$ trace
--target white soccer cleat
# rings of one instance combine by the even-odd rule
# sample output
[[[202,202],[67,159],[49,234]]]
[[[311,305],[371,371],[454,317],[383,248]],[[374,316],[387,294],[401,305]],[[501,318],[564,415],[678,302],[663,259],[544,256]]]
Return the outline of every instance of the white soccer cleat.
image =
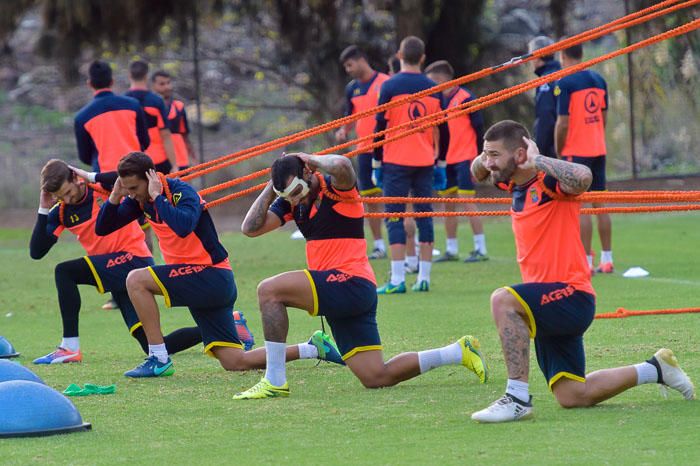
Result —
[[[481,423],[492,423],[509,422],[528,419],[534,415],[531,403],[524,404],[507,393],[486,408],[472,414],[471,419]]]
[[[658,363],[661,370],[661,380],[662,394],[666,397],[666,386],[674,389],[681,393],[685,399],[690,400],[695,399],[695,388],[692,382],[685,372],[680,367],[677,359],[671,349],[662,348],[655,353],[654,358]]]

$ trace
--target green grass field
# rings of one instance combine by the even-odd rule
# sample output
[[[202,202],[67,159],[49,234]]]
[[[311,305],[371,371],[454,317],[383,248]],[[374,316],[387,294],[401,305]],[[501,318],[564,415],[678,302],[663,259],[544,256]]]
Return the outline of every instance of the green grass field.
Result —
[[[176,374],[168,379],[128,380],[121,374],[136,365],[143,357],[138,345],[128,335],[118,312],[99,310],[106,297],[85,286],[81,319],[82,364],[31,368],[51,386],[62,391],[70,383],[118,384],[116,396],[73,398],[84,419],[93,424],[93,432],[43,438],[0,440],[0,464],[196,464],[458,464],[697,464],[700,454],[698,439],[700,403],[684,401],[675,391],[664,401],[655,385],[641,386],[592,409],[566,410],[559,408],[546,386],[533,355],[530,384],[535,404],[535,420],[505,425],[476,425],[468,416],[502,394],[506,378],[498,337],[489,312],[489,295],[495,287],[520,281],[509,222],[500,220],[485,224],[491,261],[481,264],[448,263],[434,265],[431,293],[381,297],[378,316],[386,358],[401,352],[446,345],[468,332],[479,337],[491,369],[491,382],[483,385],[462,367],[443,367],[391,389],[365,390],[346,368],[303,360],[288,364],[291,398],[234,403],[230,396],[258,382],[261,372],[227,373],[213,360],[192,349],[175,356]],[[616,274],[593,278],[598,294],[598,312],[610,312],[619,307],[646,309],[697,306],[700,287],[700,236],[697,214],[614,217]],[[42,262],[32,262],[28,255],[29,230],[0,230],[0,331],[22,354],[20,362],[31,367],[31,359],[49,352],[60,340],[60,321],[53,280],[54,264],[83,254],[78,244],[66,236]],[[586,335],[588,370],[641,362],[663,346],[673,348],[689,375],[700,381],[700,314],[596,320]],[[304,266],[303,242],[288,240],[288,230],[262,238],[248,239],[237,233],[221,234],[234,265],[239,296],[236,307],[245,312],[259,345],[263,342],[256,300],[256,283],[270,275]],[[291,309],[289,343],[303,342],[321,323],[300,311]],[[186,309],[163,310],[164,330],[193,323]],[[630,266],[642,266],[652,273],[647,279],[624,279],[620,273]],[[462,253],[472,244],[466,224],[460,230]],[[379,281],[385,280],[388,260],[374,263]]]

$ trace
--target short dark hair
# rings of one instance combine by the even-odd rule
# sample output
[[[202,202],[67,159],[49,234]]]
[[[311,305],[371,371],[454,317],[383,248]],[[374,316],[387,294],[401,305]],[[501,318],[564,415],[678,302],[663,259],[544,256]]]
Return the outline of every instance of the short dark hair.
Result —
[[[96,89],[108,88],[112,83],[113,78],[112,75],[112,69],[108,62],[100,60],[95,60],[89,65],[88,75],[91,86]]]
[[[562,50],[562,53],[568,57],[573,59],[580,60],[583,58],[583,46],[580,44],[576,44]]]
[[[425,46],[423,41],[419,38],[415,36],[408,36],[401,41],[400,46],[400,50],[402,53],[403,59],[407,64],[414,65],[419,65],[422,57],[425,53]]]
[[[444,60],[440,60],[430,64],[424,71],[425,75],[432,73],[441,74],[445,76],[450,79],[454,78],[454,70],[448,61]]]
[[[133,80],[140,81],[146,79],[149,69],[149,65],[145,61],[137,60],[130,63],[129,68],[129,72],[130,76]]]
[[[128,154],[121,159],[117,167],[117,172],[120,177],[136,176],[140,179],[147,180],[146,172],[152,169],[155,169],[152,159],[146,154],[142,152],[135,151]]]
[[[57,159],[50,159],[41,170],[41,189],[49,193],[55,193],[61,188],[66,181],[74,181],[74,173],[64,161]]]
[[[169,79],[173,79],[172,78],[171,74],[166,71],[162,69],[160,69],[151,74],[151,81],[154,83],[157,77],[161,77]]]
[[[302,178],[305,165],[303,161],[297,156],[290,155],[288,156],[284,156],[278,159],[272,164],[271,171],[271,177],[274,188],[279,191],[283,191],[287,186],[287,181],[290,176],[294,176]]]
[[[388,63],[389,71],[391,74],[395,74],[400,72],[400,60],[396,55],[392,55],[388,60],[387,65]]]
[[[350,45],[341,52],[339,59],[340,63],[342,64],[351,59],[355,60],[362,59],[362,58],[367,59],[367,55],[358,46],[354,45]]]
[[[523,137],[530,138],[530,135],[525,126],[518,122],[511,120],[503,120],[491,126],[484,135],[484,140],[491,142],[503,140],[507,149],[512,151],[520,147],[527,148],[527,145],[523,139]]]

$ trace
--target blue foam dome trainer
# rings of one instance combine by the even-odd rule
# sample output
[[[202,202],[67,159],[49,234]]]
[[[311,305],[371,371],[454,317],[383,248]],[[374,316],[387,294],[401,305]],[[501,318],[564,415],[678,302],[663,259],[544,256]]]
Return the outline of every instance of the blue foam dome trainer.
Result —
[[[17,353],[11,343],[4,337],[0,335],[0,358],[12,358],[17,357],[21,354]]]
[[[39,383],[22,380],[0,382],[0,438],[42,436],[90,430],[91,424],[83,422],[81,415],[71,401],[54,389]]]
[[[18,363],[3,359],[0,359],[0,382],[3,382],[15,380],[26,380],[44,384],[43,380],[35,374],[29,369],[23,366]]]

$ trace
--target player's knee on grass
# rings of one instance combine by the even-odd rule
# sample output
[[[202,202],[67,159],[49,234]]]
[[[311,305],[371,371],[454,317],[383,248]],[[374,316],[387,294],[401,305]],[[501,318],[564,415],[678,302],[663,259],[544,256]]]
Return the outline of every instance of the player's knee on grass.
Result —
[[[586,396],[586,387],[585,383],[566,378],[560,378],[552,387],[552,391],[557,401],[561,407],[568,409],[594,406],[595,402]]]
[[[242,349],[229,347],[214,347],[211,351],[218,360],[223,368],[228,371],[244,371],[256,368],[248,363],[245,352]]]
[[[347,365],[365,388],[371,389],[391,386],[397,384],[390,375],[383,361],[379,362],[375,361],[371,352],[356,353],[356,355],[345,361]]]

